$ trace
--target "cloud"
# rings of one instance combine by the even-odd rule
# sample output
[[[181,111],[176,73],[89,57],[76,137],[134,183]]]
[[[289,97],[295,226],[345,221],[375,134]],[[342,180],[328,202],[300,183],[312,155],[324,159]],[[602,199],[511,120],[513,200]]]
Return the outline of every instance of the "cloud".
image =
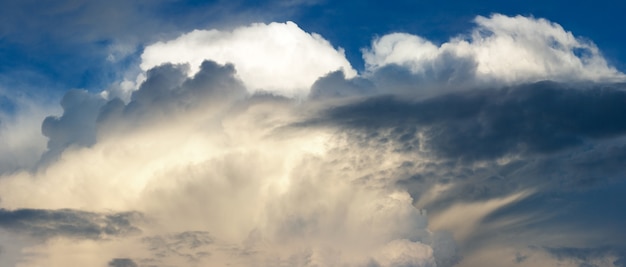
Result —
[[[626,76],[608,64],[595,44],[590,41],[577,37],[557,24],[544,19],[520,16],[510,17],[498,14],[494,14],[489,17],[478,16],[474,21],[476,25],[471,34],[457,36],[444,43],[437,45],[419,36],[405,33],[396,33],[388,34],[374,40],[371,47],[363,50],[367,71],[373,72],[391,65],[399,65],[408,69],[426,83],[434,83],[439,87],[460,86],[464,87],[520,84],[545,80],[562,81],[623,81]]]
[[[624,157],[624,122],[621,118],[624,95],[623,83],[564,82],[546,81],[505,86],[494,85],[469,88],[433,91],[405,66],[385,66],[360,79],[371,85],[356,88],[375,88],[361,93],[348,86],[344,94],[333,93],[332,101],[314,117],[294,125],[298,127],[325,126],[341,130],[354,145],[372,148],[372,152],[397,156],[398,171],[393,174],[399,186],[408,190],[415,199],[416,206],[428,209],[433,222],[430,229],[449,229],[454,235],[462,255],[459,266],[482,266],[495,262],[503,266],[512,265],[520,248],[532,244],[563,246],[582,243],[591,246],[609,246],[620,252],[622,231],[611,222],[624,222],[625,218],[609,207],[615,205],[615,196],[623,187],[624,170],[614,164]],[[522,266],[565,264],[577,266],[586,262],[575,260],[555,260],[549,254],[529,253]],[[343,84],[357,84],[354,79],[344,79],[336,74],[332,79],[322,78],[311,95],[313,99],[320,99],[314,92],[347,87]],[[587,263],[605,267],[619,261],[612,253],[603,257],[591,259]],[[502,261],[503,250],[512,250],[510,259]],[[503,199],[511,200],[505,205],[493,205]],[[596,229],[595,234],[583,234],[590,228]],[[552,233],[568,232],[567,236]]]
[[[232,63],[235,67],[238,76],[251,91],[262,90],[276,92],[289,96],[306,94],[310,86],[320,77],[337,70],[343,70],[349,78],[357,74],[345,58],[343,50],[334,48],[329,42],[319,35],[306,33],[293,22],[285,23],[255,24],[245,27],[240,27],[230,31],[208,30],[196,30],[166,42],[160,42],[147,46],[142,55],[141,69],[146,70],[165,63],[189,63],[191,67],[189,74],[193,76],[199,69],[200,63],[206,60],[211,60],[221,64]]]
[[[197,31],[145,48],[145,80],[125,98],[79,90],[69,91],[60,103],[64,113],[44,119],[41,129],[50,142],[39,167],[3,173],[0,177],[0,227],[18,240],[40,236],[52,242],[12,244],[0,234],[3,250],[17,255],[8,262],[27,265],[192,266],[218,265],[249,266],[482,266],[486,264],[536,266],[565,262],[569,264],[622,264],[617,252],[625,247],[621,225],[626,219],[618,210],[626,173],[621,166],[626,154],[624,111],[624,84],[607,82],[622,75],[610,69],[591,43],[573,37],[559,26],[540,19],[494,15],[490,18],[477,18],[478,26],[470,40],[455,39],[438,47],[413,35],[395,34],[380,37],[366,53],[367,71],[358,77],[340,52],[319,36],[306,33],[291,23],[254,24],[229,31]],[[479,56],[485,48],[499,56],[504,43],[530,59],[545,58],[544,73],[524,72],[523,62],[496,61],[513,66],[505,68]],[[611,247],[609,254],[589,254],[588,260],[560,260],[545,248],[594,248]],[[297,61],[281,60],[292,52]],[[607,255],[613,259],[609,262],[595,260]],[[259,46],[251,46],[250,41],[263,40]],[[581,56],[577,49],[589,50]]]
[[[346,79],[346,74],[342,71],[335,71],[321,77],[312,84],[309,96],[310,99],[329,99],[347,97],[362,96],[375,93],[376,89],[374,84],[370,80],[359,77],[355,77],[351,79]]]
[[[42,162],[47,162],[53,159],[67,147],[72,145],[83,146],[88,146],[96,143],[96,119],[100,109],[106,100],[99,96],[91,94],[83,90],[72,90],[65,94],[61,102],[61,106],[63,109],[63,113],[60,117],[52,116],[46,117],[42,123],[41,130],[44,136],[48,137],[47,151],[42,156]]]
[[[0,227],[13,232],[21,232],[43,240],[55,237],[65,237],[83,239],[102,239],[112,236],[123,236],[140,232],[138,228],[133,225],[133,221],[138,220],[141,215],[134,212],[101,214],[76,210],[67,209],[59,210],[25,209],[10,210],[0,209]]]
[[[439,214],[433,220],[433,225],[436,229],[453,230],[456,235],[454,240],[465,241],[467,237],[475,231],[481,220],[489,214],[503,206],[513,203],[529,195],[529,192],[523,192],[499,199],[493,199],[483,203],[468,203],[456,205]]]
[[[447,259],[454,258],[451,239],[437,237],[438,242],[447,246],[436,246],[425,215],[412,205],[413,200],[405,190],[394,186],[394,176],[386,177],[383,173],[396,164],[392,156],[387,165],[359,170],[355,163],[374,166],[375,158],[360,156],[371,154],[333,137],[333,130],[315,127],[300,129],[289,126],[302,119],[301,106],[296,100],[265,94],[248,94],[244,84],[235,77],[235,66],[206,61],[193,77],[186,77],[185,66],[167,64],[148,71],[146,80],[126,104],[118,99],[106,101],[100,96],[82,91],[70,91],[62,101],[63,116],[44,120],[44,133],[65,133],[50,136],[50,140],[63,140],[66,145],[48,165],[36,171],[11,173],[0,178],[0,192],[3,208],[14,210],[62,210],[35,217],[52,224],[51,231],[67,237],[71,234],[56,228],[78,228],[91,247],[101,252],[95,259],[129,258],[138,264],[204,264],[208,262],[247,266],[253,263],[269,266],[345,265],[361,266],[374,262],[381,266],[432,266],[439,261],[434,255]],[[143,214],[149,223],[141,224],[142,238],[118,237],[114,241],[118,249],[96,239],[108,228],[95,228],[88,219],[103,210],[133,210]],[[38,246],[37,251],[43,255],[72,250],[75,245],[62,240],[57,243]],[[46,258],[52,266],[68,263],[69,258]],[[55,216],[75,218],[75,224],[54,221]],[[97,225],[107,225],[106,217],[96,217]],[[135,251],[135,255],[122,254],[121,247]],[[45,258],[35,256],[29,263],[37,264]],[[311,103],[304,109],[318,109],[317,104]],[[86,265],[90,260],[71,259]]]
[[[118,258],[111,260],[108,264],[109,267],[138,267],[138,266],[133,260],[125,258]]]
[[[142,238],[142,242],[146,244],[156,260],[175,256],[186,258],[187,261],[193,262],[197,262],[211,255],[209,246],[215,243],[214,239],[208,232],[202,231],[188,231],[169,235],[164,235],[150,236]]]
[[[549,244],[553,246],[564,246],[582,243],[591,246],[611,246],[619,251],[623,246],[622,231],[611,222],[622,222],[626,219],[610,207],[623,202],[616,194],[623,189],[624,170],[616,165],[624,156],[624,122],[619,114],[625,101],[623,84],[581,84],[545,82],[498,88],[466,90],[416,99],[400,95],[371,96],[336,102],[320,113],[322,117],[314,118],[300,125],[332,125],[351,137],[353,143],[363,147],[375,148],[376,153],[389,153],[406,161],[398,160],[397,184],[411,193],[417,206],[429,210],[432,229],[449,229],[464,255],[461,266],[478,266],[489,263],[494,258],[474,263],[488,251],[498,251],[494,246],[513,248],[530,244]],[[540,261],[529,259],[523,263],[534,267],[554,260],[543,254]],[[594,234],[585,234],[588,228],[594,228]],[[494,237],[494,232],[503,233]],[[607,239],[598,240],[599,235]]]
[[[401,145],[413,140],[424,144],[413,148],[432,151],[436,155],[466,160],[494,159],[508,155],[546,153],[581,145],[593,139],[604,139],[618,136],[626,132],[626,125],[619,115],[625,112],[626,95],[622,84],[606,85],[595,85],[591,88],[550,82],[537,83],[494,90],[476,90],[469,92],[451,94],[415,101],[389,96],[375,97],[330,109],[321,120],[343,127],[362,129],[367,131],[385,128],[398,129],[402,134],[388,136],[399,141]],[[406,124],[419,127],[419,131],[405,133]]]

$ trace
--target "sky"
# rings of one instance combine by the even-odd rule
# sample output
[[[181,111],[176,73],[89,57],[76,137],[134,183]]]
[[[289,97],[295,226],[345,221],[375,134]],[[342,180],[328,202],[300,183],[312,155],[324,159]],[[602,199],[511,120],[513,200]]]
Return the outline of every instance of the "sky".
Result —
[[[77,0],[46,1],[0,1],[0,266],[32,267],[37,266],[165,267],[222,266],[431,266],[626,266],[626,167],[626,32],[623,15],[626,5],[602,0],[585,3],[558,1],[367,1],[358,2],[317,0],[223,1],[173,0],[99,1]]]

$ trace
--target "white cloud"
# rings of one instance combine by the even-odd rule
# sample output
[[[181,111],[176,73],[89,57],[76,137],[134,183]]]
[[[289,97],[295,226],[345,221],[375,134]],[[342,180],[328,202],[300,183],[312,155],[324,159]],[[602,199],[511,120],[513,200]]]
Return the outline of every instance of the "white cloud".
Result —
[[[435,261],[426,215],[413,207],[413,199],[407,192],[395,186],[395,175],[390,175],[403,160],[393,155],[383,155],[335,136],[335,130],[321,127],[301,129],[287,126],[300,120],[302,105],[295,105],[296,101],[278,97],[258,96],[245,98],[237,92],[245,91],[234,77],[232,68],[206,63],[193,79],[179,80],[181,69],[171,66],[153,70],[128,106],[114,100],[105,105],[98,118],[96,143],[88,146],[70,145],[61,151],[57,160],[35,172],[24,171],[0,176],[1,208],[12,210],[24,208],[49,209],[75,209],[98,212],[131,210],[141,212],[148,221],[139,225],[143,232],[138,236],[111,237],[107,242],[88,240],[77,241],[61,237],[50,243],[14,245],[0,239],[0,246],[14,246],[6,251],[24,250],[23,266],[103,265],[114,258],[131,258],[134,262],[183,266],[229,265],[238,266],[362,266],[373,263],[383,266],[434,266]],[[187,231],[201,231],[203,239],[213,240],[206,246],[184,246],[174,238]],[[73,91],[65,99],[65,108],[82,102],[88,93]],[[81,131],[85,123],[56,124],[67,131]],[[66,108],[63,116],[69,118],[85,111]],[[69,256],[70,251],[80,251]]]
[[[454,231],[455,236],[455,240],[461,240],[463,241],[471,235],[486,216],[498,209],[525,198],[533,192],[520,192],[508,196],[487,201],[481,202],[457,204],[451,207],[434,217],[432,224],[435,229]]]
[[[238,75],[249,89],[271,91],[290,96],[306,94],[310,86],[320,77],[330,72],[343,69],[348,77],[352,77],[357,74],[345,57],[342,49],[336,49],[326,40],[318,34],[310,34],[302,30],[293,22],[286,23],[254,24],[229,31],[209,30],[195,30],[170,41],[156,43],[146,47],[142,56],[141,69],[146,70],[164,63],[187,63],[191,65],[190,75],[195,74],[199,69],[201,62],[208,59],[222,64],[231,63],[235,65]]]
[[[383,67],[394,64],[406,67],[416,74],[437,77],[442,84],[453,82],[460,84],[474,81],[480,85],[506,85],[547,80],[564,81],[622,81],[626,79],[625,75],[609,65],[595,44],[585,39],[576,37],[570,32],[565,30],[559,25],[546,20],[520,16],[510,17],[494,13],[490,18],[479,16],[475,19],[476,26],[469,36],[458,36],[444,43],[437,45],[421,37],[404,33],[388,34],[374,40],[371,48],[362,50],[367,70],[373,72]],[[468,79],[454,76],[468,72],[472,74]],[[469,59],[473,64],[463,64]]]
[[[48,209],[73,208],[98,211],[113,210],[138,210],[153,221],[141,227],[145,234],[159,235],[191,230],[208,231],[220,244],[209,250],[213,256],[197,260],[203,264],[255,266],[273,266],[272,259],[290,266],[309,266],[314,263],[324,266],[363,266],[373,259],[383,266],[434,266],[435,259],[429,244],[426,217],[412,206],[412,198],[405,192],[393,191],[393,180],[359,182],[361,173],[346,171],[347,162],[342,157],[358,157],[358,152],[331,156],[325,147],[344,150],[331,142],[327,131],[309,131],[292,135],[271,137],[265,135],[269,129],[257,128],[268,122],[284,120],[284,109],[269,105],[253,106],[239,117],[223,120],[221,128],[197,126],[211,122],[215,117],[178,119],[178,122],[135,129],[124,134],[104,137],[93,147],[67,149],[58,161],[43,171],[31,174],[24,172],[0,177],[0,194],[3,198],[2,208],[43,208]],[[152,257],[146,244],[120,238],[102,244],[90,241],[76,243],[63,240],[33,248],[48,258],[30,257],[27,267],[46,262],[47,266],[63,266],[68,263],[90,265],[116,257]],[[188,265],[187,258],[176,255],[169,255],[158,260],[165,264]],[[80,250],[80,257],[63,257],[63,252]],[[134,255],[121,255],[120,247],[129,247]],[[255,252],[248,255],[243,254],[245,250]],[[365,173],[381,171],[374,168]]]

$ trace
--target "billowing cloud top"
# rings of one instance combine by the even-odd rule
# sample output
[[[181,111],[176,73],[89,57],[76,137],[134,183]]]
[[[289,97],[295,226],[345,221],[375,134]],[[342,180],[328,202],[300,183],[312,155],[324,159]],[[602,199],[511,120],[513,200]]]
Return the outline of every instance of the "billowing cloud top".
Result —
[[[238,77],[252,90],[276,91],[291,96],[306,92],[316,79],[332,71],[343,70],[349,78],[357,74],[345,58],[343,50],[333,48],[331,44],[318,34],[310,34],[305,32],[292,22],[285,23],[255,24],[245,27],[237,28],[231,31],[207,30],[197,30],[183,35],[171,41],[157,43],[146,47],[142,55],[141,69],[146,70],[164,63],[187,63],[192,65],[188,75],[193,75],[198,72],[200,63],[205,60],[211,60],[222,64],[231,63],[235,65]]]
[[[597,47],[590,41],[576,37],[570,32],[566,31],[559,25],[546,20],[520,16],[512,17],[496,14],[488,18],[479,16],[475,19],[476,26],[468,36],[458,36],[444,43],[437,45],[421,37],[403,33],[388,34],[374,40],[371,49],[364,49],[364,57],[368,70],[373,71],[392,64],[404,65],[412,72],[420,75],[440,77],[446,82],[467,82],[468,78],[482,85],[502,84],[506,85],[545,80],[564,81],[603,81],[608,82],[623,81],[626,76],[607,64]]]
[[[306,33],[293,23],[254,24],[229,31],[197,30],[174,39],[149,45],[140,57],[144,78],[125,100],[108,94],[71,89],[61,101],[62,112],[38,122],[48,143],[33,149],[35,142],[20,141],[15,147],[0,145],[0,265],[5,266],[411,266],[624,266],[626,251],[625,215],[611,203],[623,201],[626,152],[626,89],[623,74],[607,64],[597,47],[545,19],[496,15],[476,18],[476,28],[467,36],[457,36],[439,45],[412,34],[393,33],[374,39],[372,47],[364,49],[365,71],[357,75],[342,53],[319,35]],[[1,136],[23,136],[26,123],[18,116],[0,129]],[[4,156],[22,148],[43,153],[26,163]]]

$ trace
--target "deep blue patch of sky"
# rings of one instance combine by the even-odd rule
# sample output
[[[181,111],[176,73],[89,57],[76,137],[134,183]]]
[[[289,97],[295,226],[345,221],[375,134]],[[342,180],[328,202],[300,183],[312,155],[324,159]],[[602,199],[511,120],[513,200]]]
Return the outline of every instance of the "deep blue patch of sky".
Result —
[[[184,0],[180,1],[163,1],[155,6],[149,6],[151,2],[142,2],[134,7],[138,15],[145,16],[147,20],[162,23],[163,27],[150,28],[149,24],[111,30],[107,28],[101,35],[84,39],[70,39],[56,38],[44,28],[28,27],[21,30],[20,19],[4,19],[5,27],[16,29],[0,35],[0,77],[5,85],[19,83],[20,79],[27,87],[40,86],[46,89],[66,90],[72,88],[84,88],[94,91],[102,90],[110,83],[120,78],[120,70],[133,63],[133,59],[113,63],[106,60],[107,54],[105,50],[108,44],[118,38],[139,38],[138,46],[197,28],[223,27],[229,24],[293,20],[306,31],[319,33],[333,44],[344,48],[348,59],[358,71],[364,69],[360,49],[368,46],[374,36],[379,36],[392,32],[406,32],[419,35],[437,43],[446,42],[450,37],[467,32],[474,26],[472,20],[477,15],[487,16],[493,13],[530,15],[548,19],[559,24],[576,35],[586,37],[597,44],[611,64],[624,72],[626,64],[626,27],[621,27],[626,21],[623,12],[626,8],[626,4],[618,1],[602,0],[580,2],[531,0],[525,1],[509,1],[487,0],[479,3],[468,1],[417,1],[413,0],[381,1],[324,1],[297,7],[276,3],[267,4],[257,1],[217,1]],[[58,27],[72,27],[72,23],[65,21]],[[79,34],[81,30],[67,29]],[[37,15],[28,18],[38,21]],[[135,61],[140,53],[134,53]]]

